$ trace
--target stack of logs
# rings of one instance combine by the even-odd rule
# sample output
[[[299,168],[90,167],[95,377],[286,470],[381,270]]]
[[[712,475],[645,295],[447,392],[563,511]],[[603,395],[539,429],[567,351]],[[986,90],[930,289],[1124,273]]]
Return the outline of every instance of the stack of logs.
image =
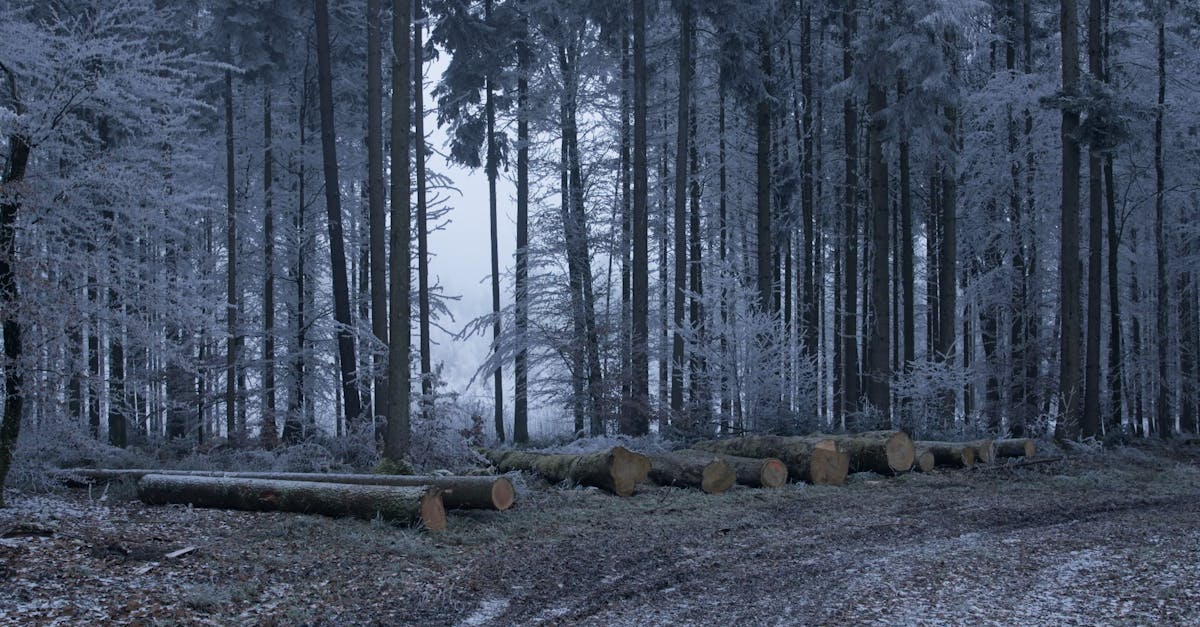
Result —
[[[498,472],[530,471],[553,483],[566,482],[598,488],[620,496],[631,496],[641,483],[694,488],[718,495],[737,484],[758,488],[779,488],[789,479],[820,485],[842,485],[850,472],[870,472],[893,476],[915,470],[927,472],[937,467],[961,468],[1009,457],[1034,457],[1035,442],[1027,439],[981,440],[967,442],[913,441],[904,431],[876,431],[847,435],[749,436],[697,442],[689,449],[646,455],[619,446],[603,451],[579,454],[560,454],[513,450],[488,451],[487,456]],[[307,513],[387,520],[437,531],[446,528],[446,508],[507,510],[516,499],[512,482],[503,476],[433,476],[142,470],[78,469],[64,472],[67,481],[137,480],[139,498],[149,504],[191,504],[199,507]]]
[[[202,471],[75,469],[64,473],[65,480],[86,482],[122,480],[137,481],[138,497],[149,505],[190,504],[198,507],[319,514],[373,519],[377,517],[400,524],[420,525],[431,531],[442,531],[447,525],[446,509],[489,509],[501,511],[508,509],[516,499],[512,481],[504,477],[381,475],[312,473],[271,473]]]

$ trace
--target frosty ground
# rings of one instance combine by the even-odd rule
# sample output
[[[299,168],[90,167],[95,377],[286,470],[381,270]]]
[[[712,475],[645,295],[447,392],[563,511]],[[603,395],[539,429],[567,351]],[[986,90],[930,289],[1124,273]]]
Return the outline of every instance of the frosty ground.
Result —
[[[118,485],[107,492],[71,490],[48,494],[9,493],[11,506],[0,516],[0,624],[138,623],[143,624],[711,624],[1196,624],[1200,618],[1200,458],[1167,449],[1115,451],[1075,453],[1055,463],[906,475],[892,480],[866,474],[841,488],[794,485],[778,490],[735,489],[719,497],[674,488],[647,488],[630,499],[522,480],[518,506],[507,512],[454,512],[447,532],[432,534],[378,523],[297,515],[146,506],[128,499],[132,490]],[[172,560],[164,554],[189,546],[197,550]]]

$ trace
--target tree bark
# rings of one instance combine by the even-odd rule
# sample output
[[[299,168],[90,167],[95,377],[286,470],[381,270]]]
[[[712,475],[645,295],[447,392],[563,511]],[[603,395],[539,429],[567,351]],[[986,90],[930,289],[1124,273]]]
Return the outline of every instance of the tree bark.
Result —
[[[789,475],[797,480],[819,485],[842,485],[848,472],[849,456],[831,439],[817,437],[813,438],[774,436],[748,436],[744,437],[699,442],[693,445],[696,450],[753,458],[777,458],[786,465]]]
[[[827,438],[837,443],[839,448],[848,454],[850,472],[861,472],[868,471],[886,475],[900,474],[911,470],[914,462],[914,445],[910,436],[903,431],[885,430],[843,435],[820,435],[815,437]]]
[[[1080,437],[1087,438],[1100,436],[1101,427],[1100,406],[1100,386],[1101,282],[1103,231],[1101,146],[1093,142],[1088,149],[1088,172],[1089,194],[1088,228],[1089,238],[1087,300],[1087,320],[1085,366],[1084,403],[1080,428]],[[1087,32],[1088,72],[1094,80],[1101,80],[1103,76],[1101,52],[1100,0],[1089,0]]]
[[[272,449],[278,444],[276,417],[275,317],[274,224],[273,204],[274,200],[273,178],[274,154],[270,87],[268,86],[264,95],[263,106],[264,148],[263,175],[264,209],[263,234],[264,274],[263,293],[263,383],[264,403],[260,436],[260,445],[265,449]]]
[[[860,181],[858,170],[858,117],[857,106],[853,95],[847,95],[843,102],[844,142],[845,148],[842,215],[844,231],[842,274],[844,285],[840,320],[841,362],[843,372],[841,377],[843,417],[857,413],[860,408],[860,377],[857,338],[858,314],[858,283],[860,279],[858,267],[858,188]],[[842,13],[842,42],[843,80],[853,80],[854,58],[853,42],[856,30],[856,0],[847,0]]]
[[[649,480],[659,485],[698,488],[709,494],[722,494],[736,483],[737,476],[733,466],[715,454],[699,452],[695,454],[665,453],[650,456],[650,469],[648,475]]]
[[[1014,439],[1003,439],[994,441],[996,458],[1001,458],[1020,457],[1031,458],[1036,455],[1036,444],[1034,440],[1025,438],[1016,438]]]
[[[409,33],[411,21],[411,5],[409,0],[393,0],[393,50],[402,52],[393,55],[392,74],[391,170],[390,192],[391,200],[389,342],[388,371],[388,421],[384,441],[383,457],[399,463],[408,456],[411,436],[411,386],[410,369],[411,347],[411,258],[410,121],[409,95],[410,85]]]
[[[486,171],[488,180],[491,270],[492,307],[493,321],[493,342],[498,348],[501,329],[500,304],[500,281],[498,223],[496,182],[498,175],[498,153],[495,138],[495,107],[493,97],[493,77],[489,74],[485,79],[486,157]],[[502,369],[497,360],[497,366],[493,373],[493,417],[498,440],[504,442],[504,414]],[[485,22],[491,23],[492,0],[485,0]],[[422,375],[428,378],[428,372]]]
[[[226,69],[224,83],[225,142],[226,172],[226,250],[227,254],[226,281],[226,301],[225,305],[227,326],[225,385],[225,411],[227,440],[233,447],[238,444],[236,417],[236,391],[238,346],[238,329],[237,250],[238,246],[236,205],[235,166],[232,71]]]
[[[867,400],[878,414],[877,427],[884,428],[891,426],[890,389],[891,370],[889,360],[890,329],[889,294],[889,218],[888,173],[883,151],[883,137],[887,126],[883,114],[887,101],[885,88],[873,81],[868,89],[868,111],[870,118],[868,133],[868,151],[870,188],[872,205],[871,302],[869,341],[865,378],[867,386]]]
[[[405,487],[370,485],[354,485],[258,479],[183,476],[152,474],[143,477],[138,484],[138,498],[150,505],[185,504],[201,507],[255,511],[274,511],[354,517],[369,520],[377,518],[406,525],[421,525],[431,531],[440,531],[446,528],[446,516],[439,489],[427,486]]]
[[[360,418],[361,408],[356,369],[355,338],[351,318],[342,222],[341,195],[338,173],[334,111],[328,6],[328,0],[315,0],[318,71],[318,87],[320,103],[322,148],[326,206],[327,210],[335,320],[339,326],[337,333],[342,395],[345,417],[348,425]]]
[[[582,485],[594,486],[620,496],[629,496],[633,494],[637,484],[646,480],[651,465],[650,458],[619,446],[605,451],[583,454],[561,454],[539,453],[514,450],[490,451],[487,456],[500,472],[523,471],[533,472],[553,483],[569,481]]]
[[[918,455],[923,455],[927,452],[933,455],[936,466],[955,467],[969,467],[974,465],[976,461],[976,448],[967,443],[955,442],[923,441],[916,441],[915,444]]]
[[[1155,201],[1156,287],[1156,340],[1158,373],[1156,411],[1156,427],[1161,438],[1170,438],[1174,430],[1174,417],[1171,411],[1168,388],[1170,365],[1168,361],[1168,338],[1169,300],[1166,265],[1167,254],[1164,233],[1165,195],[1164,130],[1166,79],[1165,6],[1160,6],[1156,15],[1158,84],[1154,131]]]
[[[24,401],[24,384],[23,369],[19,363],[22,356],[22,328],[18,315],[20,305],[19,290],[13,266],[16,254],[16,224],[21,205],[21,196],[18,189],[24,180],[31,149],[28,137],[15,133],[9,136],[9,153],[0,183],[5,192],[0,204],[0,323],[2,327],[3,352],[8,365],[4,370],[4,388],[5,394],[0,426],[0,508],[4,507],[3,487],[7,476],[20,431]],[[22,109],[19,100],[16,104],[18,114]]]
[[[941,196],[939,207],[938,225],[941,229],[937,252],[938,290],[937,298],[939,327],[936,348],[937,358],[941,363],[953,362],[956,332],[957,288],[956,276],[957,264],[957,227],[958,125],[958,111],[956,103],[948,103],[943,109],[948,154],[941,165],[939,177]],[[945,394],[941,410],[945,419],[952,424],[954,420],[957,392],[950,388]],[[947,34],[948,54],[952,71],[957,73],[957,52],[953,35]]]

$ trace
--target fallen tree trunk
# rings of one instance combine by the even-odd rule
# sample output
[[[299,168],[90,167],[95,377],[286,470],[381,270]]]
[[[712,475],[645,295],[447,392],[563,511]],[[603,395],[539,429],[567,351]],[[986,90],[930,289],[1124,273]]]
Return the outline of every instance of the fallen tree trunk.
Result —
[[[712,453],[698,452],[694,455],[675,453],[658,454],[650,456],[650,469],[647,477],[657,485],[699,488],[710,494],[720,494],[732,487],[736,481],[736,473],[730,464]]]
[[[784,463],[790,476],[797,480],[819,485],[843,485],[848,472],[849,458],[834,440],[825,438],[788,437],[782,436],[747,436],[696,443],[693,448],[704,451],[753,458],[776,458]]]
[[[1034,440],[1025,438],[1019,438],[1015,439],[1003,439],[995,441],[996,453],[996,457],[1001,458],[1020,457],[1031,458],[1036,455],[1036,444]]]
[[[934,455],[935,466],[953,467],[957,468],[974,466],[976,459],[976,448],[970,444],[958,442],[919,441],[914,444]]]
[[[132,469],[73,469],[60,474],[69,480],[81,477],[92,480],[137,480],[148,474],[193,477],[215,477],[327,483],[357,485],[406,486],[432,486],[440,489],[444,506],[453,509],[493,509],[501,511],[508,509],[515,500],[515,490],[511,481],[507,477],[484,476],[442,476],[386,475],[332,473],[298,473],[199,471]]]
[[[440,531],[446,528],[446,515],[438,487],[358,485],[238,478],[147,474],[138,483],[138,496],[145,503],[154,505],[175,504],[190,504],[197,507],[232,509],[252,511],[273,511],[355,517],[369,520],[378,517],[388,521],[412,525],[419,524],[432,531]]]
[[[678,454],[695,455],[715,455],[729,464],[735,472],[737,484],[758,488],[777,488],[782,486],[787,482],[788,472],[786,465],[777,458],[754,458],[701,451],[689,449],[674,452]]]
[[[976,462],[986,464],[993,463],[997,457],[996,445],[994,440],[988,439],[983,439],[966,443],[976,448]]]
[[[814,437],[834,439],[850,457],[850,472],[873,472],[884,475],[892,475],[911,471],[915,460],[915,451],[913,441],[906,432],[894,430],[841,435],[819,435]]]
[[[486,456],[501,472],[520,471],[534,472],[554,483],[569,481],[582,485],[594,486],[621,496],[629,496],[633,494],[636,484],[646,480],[650,469],[650,460],[645,456],[619,446],[606,451],[583,454],[556,454],[511,450],[489,451]]]

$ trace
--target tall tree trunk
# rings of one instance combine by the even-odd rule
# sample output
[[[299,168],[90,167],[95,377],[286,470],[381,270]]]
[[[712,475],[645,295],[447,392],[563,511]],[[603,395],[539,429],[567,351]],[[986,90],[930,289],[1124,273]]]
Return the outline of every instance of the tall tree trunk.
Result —
[[[276,408],[275,324],[274,249],[273,178],[274,154],[270,87],[266,87],[263,103],[264,152],[263,171],[264,211],[263,234],[264,272],[263,297],[263,378],[264,404],[260,437],[260,445],[266,449],[274,448],[277,443]]]
[[[888,174],[883,152],[883,135],[887,127],[882,114],[887,105],[885,88],[873,81],[868,87],[868,111],[870,118],[868,130],[868,150],[870,190],[872,207],[871,252],[871,308],[869,342],[865,375],[868,401],[878,413],[878,428],[890,427],[890,379],[891,375],[889,359],[890,329],[889,306],[889,221]]]
[[[621,45],[620,156],[620,209],[621,231],[620,241],[621,271],[621,311],[619,319],[620,337],[620,369],[621,391],[619,411],[619,420],[623,421],[628,410],[626,406],[631,398],[632,366],[631,341],[632,333],[632,266],[631,262],[632,244],[632,128],[630,116],[632,101],[632,76],[630,40],[627,23],[621,31]]]
[[[577,437],[583,434],[587,415],[585,366],[586,362],[585,329],[583,311],[581,273],[578,267],[578,258],[573,251],[574,238],[571,209],[571,187],[569,146],[566,138],[568,122],[567,109],[568,108],[566,59],[565,47],[559,46],[560,67],[563,71],[564,82],[563,93],[559,108],[561,129],[559,174],[560,178],[560,214],[563,225],[568,270],[567,274],[572,328],[572,339],[566,351],[570,359],[568,367],[571,377],[572,391],[571,404],[573,419],[573,432]]]
[[[908,129],[901,129],[901,137],[898,149],[898,159],[900,195],[900,247],[899,251],[903,310],[902,315],[903,354],[902,365],[905,373],[909,373],[915,360],[915,288],[914,251],[910,156],[910,145],[908,139]],[[898,99],[907,98],[907,87],[902,75],[897,84]],[[907,400],[901,398],[902,412],[906,413]]]
[[[337,333],[344,413],[348,425],[361,418],[361,408],[356,370],[355,337],[351,319],[342,223],[341,197],[337,162],[329,25],[327,0],[315,0],[319,91],[323,164],[328,225],[335,321],[339,326]]]
[[[803,102],[800,118],[802,150],[801,212],[804,267],[803,272],[803,292],[804,356],[810,360],[819,359],[819,315],[820,305],[816,296],[817,292],[816,281],[825,279],[815,271],[818,250],[814,245],[816,228],[815,217],[814,181],[816,176],[814,155],[816,140],[813,127],[813,105],[814,101],[812,49],[812,7],[806,7],[801,22],[800,86]]]
[[[670,408],[678,419],[683,409],[684,343],[685,308],[688,301],[687,285],[688,256],[687,233],[687,167],[689,116],[691,36],[691,2],[686,0],[681,5],[679,18],[678,85],[676,144],[674,182],[674,270],[673,331],[670,392]]]
[[[429,260],[426,187],[426,142],[424,130],[424,85],[423,30],[426,17],[421,0],[412,0],[414,13],[412,51],[413,108],[412,119],[416,144],[414,149],[417,202],[416,228],[418,240],[418,314],[421,386],[422,394],[420,406],[422,420],[430,421],[434,407],[434,392],[431,359]],[[502,398],[496,395],[496,414],[502,421],[503,411]],[[494,200],[495,194],[494,179],[489,180],[489,190]],[[498,301],[498,286],[494,286],[493,297]],[[495,247],[496,238],[493,232],[492,242]],[[497,368],[497,381],[499,381],[499,368]]]
[[[369,226],[370,292],[372,333],[380,344],[386,346],[388,342],[386,222],[383,142],[382,81],[382,31],[381,0],[367,0],[367,141]],[[385,355],[376,351],[374,361],[375,379],[371,419],[379,432],[378,418],[386,415],[386,384]]]
[[[695,334],[697,346],[690,352],[689,369],[690,375],[689,397],[691,422],[705,433],[710,433],[710,392],[707,377],[707,363],[704,355],[707,332],[703,305],[704,289],[703,284],[702,245],[703,241],[701,207],[701,191],[699,163],[697,99],[694,94],[690,94],[689,127],[689,177],[690,181],[689,230],[689,289],[692,294],[689,311],[689,326]],[[696,56],[694,51],[688,59],[690,76],[695,74]],[[694,38],[695,22],[693,18],[689,26],[689,38]]]
[[[296,246],[293,274],[295,289],[296,306],[291,322],[295,337],[295,350],[289,361],[292,383],[282,434],[284,444],[295,444],[303,438],[306,412],[306,379],[307,309],[306,252],[304,247],[307,238],[306,211],[306,171],[303,158],[307,144],[308,105],[309,101],[307,59],[299,96],[298,119],[299,152],[301,156],[296,165],[297,177],[297,205],[293,223]],[[199,378],[203,387],[204,376]],[[202,400],[204,395],[202,388],[200,395]]]
[[[231,446],[239,444],[236,423],[236,397],[238,336],[237,241],[235,167],[232,72],[226,69],[224,84],[226,171],[226,245],[227,249],[226,296],[226,318],[227,322],[225,410],[227,438]]]
[[[647,133],[647,103],[648,73],[646,59],[646,0],[633,0],[634,31],[633,35],[634,77],[633,150],[633,202],[632,225],[633,238],[632,267],[632,336],[631,340],[632,366],[631,396],[625,404],[625,418],[622,422],[623,432],[632,435],[641,435],[648,432],[649,424],[648,313],[649,307],[648,218]]]
[[[24,402],[23,369],[19,363],[22,357],[22,327],[17,313],[19,308],[19,291],[13,266],[16,254],[16,223],[21,204],[20,190],[6,191],[0,203],[0,323],[2,327],[3,352],[8,366],[4,370],[4,401],[0,427],[0,508],[4,507],[3,487],[19,435]],[[9,135],[9,151],[0,183],[5,187],[16,187],[24,180],[31,148],[28,137],[16,133]],[[23,113],[19,100],[16,104],[17,113]]]
[[[1155,195],[1156,293],[1156,330],[1158,371],[1156,413],[1156,426],[1160,437],[1169,438],[1174,432],[1174,417],[1171,411],[1168,386],[1170,366],[1168,362],[1168,338],[1169,302],[1166,264],[1167,254],[1164,233],[1165,194],[1164,130],[1166,78],[1165,4],[1158,6],[1156,16],[1158,81],[1154,133]]]
[[[1070,108],[1064,108],[1062,114],[1062,201],[1060,227],[1060,376],[1059,385],[1060,411],[1056,429],[1056,438],[1076,438],[1080,432],[1080,393],[1079,386],[1080,370],[1079,347],[1081,339],[1079,301],[1080,294],[1079,257],[1080,167],[1079,112]],[[1079,91],[1079,69],[1078,28],[1076,0],[1060,0],[1060,16],[1062,43],[1062,67],[1063,93],[1069,97],[1077,96]]]
[[[515,300],[516,308],[517,351],[514,363],[515,387],[513,437],[516,443],[528,443],[528,352],[526,344],[528,321],[528,265],[529,151],[529,75],[532,70],[532,60],[528,42],[529,34],[527,17],[522,16],[522,33],[518,48],[518,119],[517,142],[517,211]]]
[[[1104,156],[1104,184],[1106,204],[1107,236],[1108,254],[1107,258],[1110,330],[1108,359],[1109,371],[1109,387],[1111,398],[1111,407],[1104,425],[1107,433],[1118,432],[1122,427],[1124,411],[1123,390],[1124,385],[1122,343],[1122,331],[1119,283],[1119,263],[1120,237],[1117,222],[1116,196],[1113,153],[1109,151]],[[1111,15],[1110,0],[1104,0],[1103,81],[1111,85],[1111,32],[1109,26]]]
[[[736,369],[735,353],[730,342],[731,330],[730,325],[731,311],[727,262],[729,245],[727,159],[726,124],[726,110],[725,75],[718,76],[718,188],[719,254],[722,277],[720,289],[720,313],[721,317],[720,348],[721,361],[720,372],[720,382],[721,396],[719,412],[720,433],[729,433],[729,419],[735,401],[732,392],[732,375]]]
[[[492,306],[493,317],[493,343],[498,346],[501,329],[500,306],[500,279],[496,182],[498,174],[498,154],[495,138],[495,108],[493,98],[493,77],[489,74],[485,79],[485,103],[487,156],[486,161],[489,195]],[[497,360],[497,366],[493,373],[493,402],[494,420],[497,436],[500,441],[504,440],[503,380],[502,369]],[[484,0],[485,22],[491,24],[492,0]]]
[[[1089,146],[1088,159],[1089,204],[1088,223],[1089,243],[1087,301],[1087,322],[1085,364],[1084,404],[1079,436],[1086,438],[1099,436],[1101,427],[1100,406],[1100,385],[1101,285],[1103,231],[1101,147],[1094,144]],[[1101,52],[1100,0],[1089,0],[1087,33],[1088,72],[1094,80],[1101,80],[1103,76]]]
[[[941,166],[942,170],[939,176],[941,189],[940,213],[938,220],[940,235],[938,242],[938,341],[936,348],[938,359],[948,364],[953,361],[956,332],[956,301],[957,237],[956,229],[957,215],[958,139],[958,110],[955,104],[949,103],[943,109],[948,154]],[[952,424],[954,417],[956,392],[950,388],[945,395],[942,408],[943,418]],[[957,73],[957,53],[954,35],[947,34],[947,52],[953,72]]]
[[[860,379],[857,337],[858,315],[858,283],[860,279],[858,267],[858,188],[860,181],[858,170],[858,115],[856,102],[852,95],[847,95],[843,103],[844,138],[845,146],[843,203],[844,231],[842,275],[844,283],[840,338],[842,346],[841,357],[843,371],[841,379],[844,410],[845,414],[856,414],[860,407]],[[853,79],[854,59],[854,40],[856,28],[856,0],[847,0],[842,13],[842,38],[843,80]]]
[[[388,421],[384,441],[383,458],[401,463],[409,454],[411,435],[411,380],[409,367],[411,355],[411,253],[410,126],[410,83],[409,32],[411,24],[411,4],[409,0],[393,0],[392,42],[394,51],[404,51],[393,55],[392,72],[391,170],[390,193],[391,200],[390,277],[388,384]]]

